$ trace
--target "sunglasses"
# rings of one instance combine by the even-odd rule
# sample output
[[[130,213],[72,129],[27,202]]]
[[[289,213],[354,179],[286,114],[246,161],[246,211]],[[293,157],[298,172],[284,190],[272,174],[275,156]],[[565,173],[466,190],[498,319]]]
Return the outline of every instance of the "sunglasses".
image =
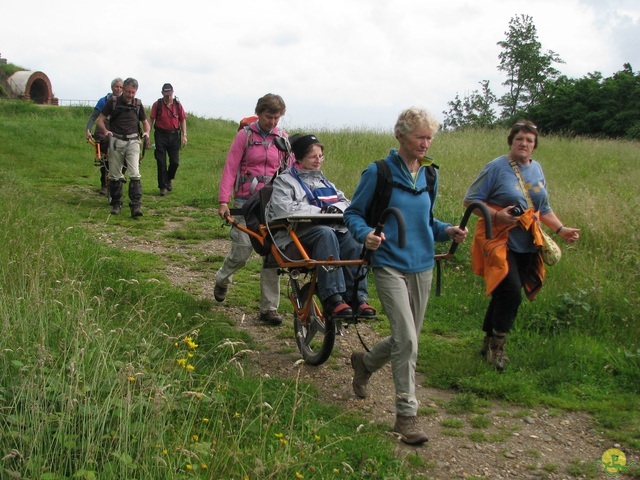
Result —
[[[519,122],[518,122],[513,125],[515,126],[520,126],[518,127],[525,126],[534,130],[537,130],[537,126],[531,123]]]

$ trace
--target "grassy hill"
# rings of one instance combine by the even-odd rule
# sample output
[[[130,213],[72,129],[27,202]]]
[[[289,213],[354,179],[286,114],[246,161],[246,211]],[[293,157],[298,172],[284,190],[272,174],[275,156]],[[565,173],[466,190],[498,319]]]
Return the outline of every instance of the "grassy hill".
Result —
[[[102,244],[95,229],[112,228],[140,238],[186,216],[194,220],[176,229],[167,241],[190,242],[196,251],[199,239],[228,237],[215,213],[218,178],[237,125],[220,119],[189,118],[189,145],[183,151],[176,191],[160,200],[155,183],[155,162],[150,151],[142,164],[145,216],[135,221],[125,214],[111,218],[104,198],[95,193],[99,185],[91,148],[82,137],[91,108],[39,107],[24,102],[0,101],[0,226],[1,297],[0,352],[0,449],[3,471],[29,478],[190,478],[268,478],[294,478],[303,471],[307,478],[404,478],[406,466],[393,456],[393,447],[378,431],[353,436],[359,418],[339,416],[314,400],[311,386],[241,375],[243,352],[252,342],[226,319],[212,312],[210,301],[199,300],[171,286],[159,272],[162,259]],[[640,291],[638,277],[640,259],[638,142],[543,137],[535,156],[543,165],[550,187],[552,205],[565,224],[581,228],[581,242],[564,248],[562,263],[549,269],[548,280],[535,302],[523,305],[509,344],[510,367],[500,376],[477,359],[481,321],[487,301],[481,280],[470,273],[468,244],[459,248],[455,258],[444,265],[444,295],[431,300],[421,341],[419,365],[432,386],[528,405],[540,405],[589,411],[614,441],[632,449],[640,449]],[[440,166],[441,188],[435,216],[454,223],[462,216],[462,195],[485,163],[507,150],[505,131],[440,132],[429,152]],[[384,157],[396,142],[389,133],[341,130],[315,132],[326,146],[325,172],[350,196],[363,168],[371,161]],[[239,306],[252,309],[259,296],[253,287]],[[313,452],[312,467],[300,452]]]

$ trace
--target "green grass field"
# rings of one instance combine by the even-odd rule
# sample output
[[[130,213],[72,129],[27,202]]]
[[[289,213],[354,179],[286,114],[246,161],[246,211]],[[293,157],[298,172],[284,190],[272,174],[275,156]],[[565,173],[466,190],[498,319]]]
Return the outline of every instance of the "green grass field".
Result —
[[[381,433],[383,426],[354,436],[359,419],[316,403],[312,386],[276,379],[251,378],[241,367],[252,342],[227,319],[212,312],[210,301],[199,300],[173,287],[159,272],[162,259],[101,244],[91,226],[112,227],[141,238],[163,227],[166,221],[189,217],[192,221],[166,238],[166,242],[188,242],[196,251],[199,240],[229,236],[215,212],[218,178],[237,125],[220,119],[189,118],[189,145],[182,152],[178,189],[160,202],[155,185],[155,162],[150,151],[142,166],[145,205],[157,212],[133,221],[127,214],[110,218],[104,197],[97,197],[98,173],[92,163],[92,150],[82,136],[91,109],[79,107],[41,107],[22,102],[0,101],[0,240],[0,297],[0,469],[10,478],[234,478],[406,478],[410,467],[393,455],[393,446]],[[581,241],[564,249],[561,263],[549,269],[546,285],[533,303],[524,303],[508,344],[509,365],[501,376],[479,360],[480,327],[487,301],[482,280],[472,275],[467,243],[444,266],[443,295],[431,299],[421,340],[419,364],[430,385],[488,399],[499,399],[527,406],[546,406],[589,411],[612,441],[630,449],[640,450],[640,290],[638,276],[640,263],[638,142],[549,137],[542,138],[535,156],[542,164],[550,187],[552,205],[564,224],[581,228]],[[507,151],[506,131],[470,131],[438,134],[429,153],[440,166],[441,187],[435,216],[454,223],[462,216],[464,192],[486,162]],[[397,145],[391,133],[344,129],[337,131],[315,131],[326,147],[325,174],[350,196],[363,168]],[[252,309],[259,297],[255,287],[238,287],[237,305]],[[257,262],[238,274],[239,286],[257,268]],[[221,258],[206,259],[213,274]]]

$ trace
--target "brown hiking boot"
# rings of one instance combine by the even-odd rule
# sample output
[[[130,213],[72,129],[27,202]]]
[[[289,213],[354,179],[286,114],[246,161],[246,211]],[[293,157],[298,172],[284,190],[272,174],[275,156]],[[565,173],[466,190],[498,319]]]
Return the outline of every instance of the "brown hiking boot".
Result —
[[[505,352],[506,334],[502,333],[494,333],[492,337],[490,337],[489,348],[486,356],[487,362],[495,367],[497,371],[502,372],[505,364],[508,359]]]
[[[394,427],[394,432],[400,434],[402,442],[411,445],[418,445],[428,441],[428,437],[425,432],[421,430],[417,423],[417,416],[405,416],[397,415]]]
[[[352,386],[355,394],[360,398],[366,398],[368,395],[367,387],[370,376],[371,377],[372,373],[368,371],[364,363],[364,358],[365,352],[354,352],[351,356],[351,364],[354,370],[354,374],[352,382]]]
[[[116,215],[120,214],[121,210],[121,205],[117,204],[112,205],[111,213],[112,215]]]
[[[228,286],[223,286],[215,284],[214,289],[214,297],[217,302],[223,302],[226,298],[227,293],[228,289]]]
[[[281,316],[280,316],[276,310],[270,310],[264,313],[260,313],[259,317],[259,321],[270,325],[277,326],[281,324],[283,320]]]

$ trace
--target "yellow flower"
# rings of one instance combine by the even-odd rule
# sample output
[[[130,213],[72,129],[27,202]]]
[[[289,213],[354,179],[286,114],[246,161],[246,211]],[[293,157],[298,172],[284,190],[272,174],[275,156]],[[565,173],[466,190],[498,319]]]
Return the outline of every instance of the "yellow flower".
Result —
[[[280,439],[284,437],[285,436],[281,433],[277,433],[276,432],[275,437]]]
[[[126,378],[130,381],[128,382],[133,382],[135,381],[135,377],[133,376],[129,376]]]
[[[201,470],[202,468],[203,470],[208,468],[206,464],[202,463],[200,466]]]
[[[187,464],[186,467],[187,470],[192,470],[193,468],[194,467],[190,464]]]
[[[333,471],[334,474],[339,474],[340,472],[340,470],[336,468],[334,468]]]
[[[191,337],[187,337],[184,339],[184,343],[189,347],[187,348],[194,349],[198,347],[198,346],[192,339]]]
[[[239,412],[235,412],[233,416],[235,417],[233,418],[239,418],[241,416]]]
[[[188,358],[193,358],[194,356],[195,355],[191,352],[188,352],[187,355]]]
[[[187,363],[187,359],[185,358],[181,358],[177,360],[177,364],[180,366],[185,367]]]
[[[190,364],[185,367],[187,371],[194,371],[195,369],[196,368],[192,365]]]
[[[209,421],[209,419],[205,417],[202,419],[203,424],[204,423],[208,423]]]
[[[197,434],[193,434],[195,435],[192,435],[192,438],[194,442],[198,442],[199,440],[199,436]]]
[[[162,450],[163,455],[168,455],[168,450],[164,449],[163,448],[163,452]]]
[[[322,438],[318,435],[314,435],[316,436],[314,438],[315,442],[319,442],[321,439]]]
[[[287,439],[282,438],[279,440],[282,445],[287,445]]]
[[[303,479],[304,477],[301,473],[297,472],[296,473],[296,479]]]

